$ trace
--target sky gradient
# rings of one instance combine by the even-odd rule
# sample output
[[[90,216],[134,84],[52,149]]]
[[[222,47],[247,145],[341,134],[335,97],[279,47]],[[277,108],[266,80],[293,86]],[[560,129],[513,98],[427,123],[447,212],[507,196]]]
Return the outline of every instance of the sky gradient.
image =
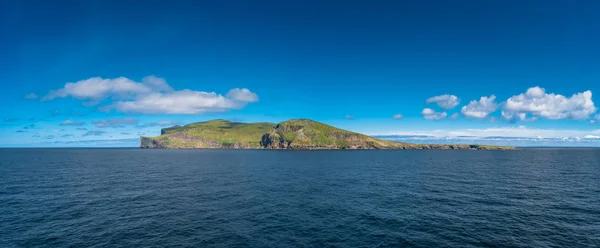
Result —
[[[596,104],[600,87],[600,1],[462,1],[53,1],[1,1],[0,6],[0,63],[1,67],[0,146],[10,147],[63,146],[139,146],[139,135],[158,136],[162,127],[219,118],[245,122],[264,121],[277,122],[293,118],[309,118],[349,130],[414,142],[483,143],[541,146],[600,146],[600,120]]]

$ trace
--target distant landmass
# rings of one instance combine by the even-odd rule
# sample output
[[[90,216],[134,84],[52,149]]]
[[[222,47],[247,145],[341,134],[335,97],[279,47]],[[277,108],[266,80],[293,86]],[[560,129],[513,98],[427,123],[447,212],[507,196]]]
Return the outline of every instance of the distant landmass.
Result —
[[[473,145],[439,144],[417,144],[389,141],[368,136],[363,134],[352,132],[307,119],[295,119],[282,122],[277,124],[264,122],[258,123],[243,123],[224,120],[214,120],[161,129],[161,135],[156,137],[140,137],[140,148],[186,149],[221,148],[244,149],[277,149],[300,150],[335,149],[453,149],[476,150],[513,150],[515,147],[503,146]]]

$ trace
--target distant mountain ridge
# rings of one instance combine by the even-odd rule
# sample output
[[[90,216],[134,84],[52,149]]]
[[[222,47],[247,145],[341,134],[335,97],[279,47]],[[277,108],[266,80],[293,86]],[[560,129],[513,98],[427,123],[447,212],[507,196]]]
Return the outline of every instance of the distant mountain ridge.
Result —
[[[218,148],[251,149],[276,149],[299,150],[334,149],[458,149],[481,150],[511,150],[515,147],[476,145],[435,145],[417,144],[388,141],[341,129],[322,123],[306,119],[293,119],[276,124],[264,122],[260,123],[243,123],[224,120],[214,120],[161,129],[161,135],[156,137],[140,137],[140,148],[164,148],[187,149]]]

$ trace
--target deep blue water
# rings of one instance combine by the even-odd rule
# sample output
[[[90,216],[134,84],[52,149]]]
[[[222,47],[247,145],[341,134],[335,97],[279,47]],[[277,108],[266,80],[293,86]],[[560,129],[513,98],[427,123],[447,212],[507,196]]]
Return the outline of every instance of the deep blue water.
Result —
[[[184,150],[93,149],[1,149],[0,154],[0,247],[446,247],[600,247],[600,149],[528,149],[516,151],[316,151]]]

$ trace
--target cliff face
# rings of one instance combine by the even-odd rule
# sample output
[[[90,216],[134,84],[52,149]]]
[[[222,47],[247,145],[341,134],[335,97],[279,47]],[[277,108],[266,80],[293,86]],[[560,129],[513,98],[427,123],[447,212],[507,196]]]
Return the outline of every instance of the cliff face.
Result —
[[[361,134],[340,129],[321,123],[310,120],[299,119],[283,122],[278,124],[261,138],[261,144],[263,148],[272,149],[388,149],[399,148],[402,143],[391,142],[374,138]]]
[[[515,149],[511,147],[504,147],[477,145],[429,145],[394,142],[375,138],[365,135],[340,129],[321,123],[304,119],[284,121],[276,125],[271,123],[238,123],[221,120],[217,120],[187,125],[182,127],[178,126],[162,129],[159,137],[141,137],[140,148],[185,148],[189,149],[200,148],[264,149],[312,150],[319,149],[457,149],[480,150],[500,150]]]
[[[269,123],[239,123],[222,120],[214,120],[206,122],[190,124],[182,127],[178,126],[161,129],[161,135],[156,137],[141,137],[140,148],[179,148],[186,149],[209,148],[226,148],[239,149],[260,148],[260,137],[276,124]]]
[[[140,137],[140,148],[168,148],[166,145],[153,138],[145,137],[141,136],[143,137]]]

